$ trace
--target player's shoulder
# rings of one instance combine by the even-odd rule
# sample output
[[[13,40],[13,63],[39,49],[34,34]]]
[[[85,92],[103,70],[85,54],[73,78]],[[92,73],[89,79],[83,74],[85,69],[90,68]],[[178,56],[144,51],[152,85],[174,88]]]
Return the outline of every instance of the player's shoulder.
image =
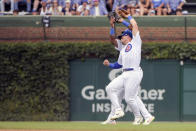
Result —
[[[141,45],[142,43],[141,37],[140,36],[140,32],[138,31],[133,37],[132,41],[130,42],[134,45]]]
[[[140,32],[138,30],[137,33],[133,36],[136,37],[140,36]]]

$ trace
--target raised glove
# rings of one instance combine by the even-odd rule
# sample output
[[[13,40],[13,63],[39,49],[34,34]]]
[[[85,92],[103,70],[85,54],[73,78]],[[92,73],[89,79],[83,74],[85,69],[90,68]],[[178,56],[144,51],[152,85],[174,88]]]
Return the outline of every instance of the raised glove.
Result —
[[[109,20],[111,17],[114,17],[115,22],[118,23],[118,22],[120,18],[120,17],[117,13],[113,11],[114,12],[110,12],[108,15]]]
[[[121,9],[117,11],[120,17],[125,18],[127,18],[128,15],[130,15],[130,13],[123,9]]]

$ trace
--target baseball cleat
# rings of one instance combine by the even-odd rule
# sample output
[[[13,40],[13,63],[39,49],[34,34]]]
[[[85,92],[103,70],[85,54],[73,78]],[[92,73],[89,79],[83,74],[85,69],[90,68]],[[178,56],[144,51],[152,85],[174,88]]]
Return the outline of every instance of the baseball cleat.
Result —
[[[143,122],[143,118],[142,117],[138,117],[137,119],[136,117],[133,123],[133,125],[139,125]]]
[[[155,118],[156,117],[152,116],[148,118],[144,121],[143,125],[149,125]]]
[[[102,125],[111,124],[115,125],[116,123],[116,121],[114,120],[106,120],[103,122],[101,122]]]
[[[117,110],[114,115],[109,119],[114,120],[115,120],[124,116],[124,112],[120,109],[121,110]]]

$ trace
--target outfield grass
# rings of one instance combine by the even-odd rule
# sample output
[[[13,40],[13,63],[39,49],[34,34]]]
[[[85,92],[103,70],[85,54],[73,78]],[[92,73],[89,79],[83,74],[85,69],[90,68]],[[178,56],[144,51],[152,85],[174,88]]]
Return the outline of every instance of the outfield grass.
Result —
[[[40,130],[38,129],[45,130],[63,130],[86,131],[130,131],[196,131],[196,122],[153,122],[151,125],[147,126],[140,125],[138,126],[134,126],[129,122],[119,122],[115,125],[102,125],[98,122],[0,122],[0,130],[3,129],[31,129]]]

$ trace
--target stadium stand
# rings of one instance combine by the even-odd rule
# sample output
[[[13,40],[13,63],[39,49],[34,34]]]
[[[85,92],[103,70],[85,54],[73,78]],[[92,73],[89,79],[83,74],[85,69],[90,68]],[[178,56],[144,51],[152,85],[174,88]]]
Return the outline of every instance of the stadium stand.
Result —
[[[23,2],[20,2],[23,0],[18,0],[21,1],[17,4],[16,4],[17,6],[14,5],[14,11],[13,8],[13,4],[14,0],[0,0],[0,15],[41,15],[43,14],[41,10],[42,10],[43,5],[44,1],[48,1],[47,2],[46,4],[48,9],[49,7],[51,10],[55,10],[54,9],[53,5],[57,4],[55,1],[58,1],[58,6],[60,6],[61,1],[65,3],[63,5],[60,10],[59,7],[58,8],[58,9],[60,13],[54,13],[56,12],[50,13],[48,14],[53,15],[69,15],[67,16],[76,15],[81,15],[77,13],[77,9],[81,3],[81,1],[87,1],[87,2],[90,7],[90,10],[93,6],[94,2],[94,0],[58,0],[53,1],[49,2],[51,0],[29,0],[31,5],[32,6],[28,6],[29,8],[29,10],[28,11],[27,4]],[[196,15],[196,0],[184,0],[186,1],[182,8],[182,14],[185,15]],[[116,7],[115,2],[115,0],[96,0],[100,2],[101,7],[103,7],[104,11],[106,8],[108,12],[112,10],[112,6]],[[70,13],[69,14],[67,10],[66,12],[66,7],[65,2],[70,2],[70,10],[69,8]],[[138,8],[138,4],[137,6],[135,5],[136,7],[135,11],[136,13],[131,15],[136,16],[143,14],[138,14],[138,10],[142,10]],[[74,1],[78,1],[79,2],[77,7],[74,6]],[[126,8],[129,9],[130,7],[129,8],[130,3],[126,3]],[[146,2],[148,0],[140,0],[142,3],[142,1]],[[131,2],[136,1],[134,0],[129,0],[129,2]],[[149,13],[146,13],[143,15],[149,15]],[[93,15],[89,13],[88,13],[88,15]],[[121,3],[119,4],[122,4],[121,6],[124,4]],[[44,15],[46,14],[48,13],[44,13]],[[120,1],[118,0],[116,0],[116,1]],[[135,0],[137,1],[139,1],[139,0]],[[127,0],[123,0],[125,1]],[[147,11],[148,12],[148,8]],[[74,12],[75,10],[75,14]]]
[[[196,0],[186,0],[186,2],[183,7],[183,14],[186,15],[196,15]]]

